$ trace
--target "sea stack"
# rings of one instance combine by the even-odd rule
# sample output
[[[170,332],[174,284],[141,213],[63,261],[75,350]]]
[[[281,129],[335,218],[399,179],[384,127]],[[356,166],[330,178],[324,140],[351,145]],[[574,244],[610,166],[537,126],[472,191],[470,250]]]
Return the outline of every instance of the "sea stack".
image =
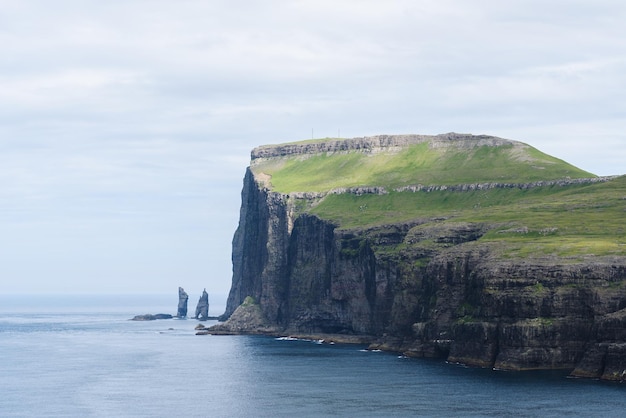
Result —
[[[208,319],[209,302],[208,298],[208,294],[204,288],[202,295],[199,300],[196,309],[195,314],[195,318],[199,320],[204,321]]]
[[[179,300],[178,304],[177,315],[175,315],[179,318],[185,318],[187,315],[188,295],[181,286],[180,288],[179,286],[178,294],[179,292]]]

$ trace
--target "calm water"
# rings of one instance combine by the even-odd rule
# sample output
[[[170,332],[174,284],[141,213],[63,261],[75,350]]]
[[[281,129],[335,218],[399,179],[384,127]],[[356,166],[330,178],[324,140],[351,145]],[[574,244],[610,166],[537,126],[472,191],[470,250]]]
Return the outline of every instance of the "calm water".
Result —
[[[87,303],[64,299],[43,308],[25,308],[14,300],[3,297],[0,302],[0,417],[203,417],[348,416],[352,417],[427,416],[564,416],[605,417],[626,415],[626,385],[566,378],[562,373],[513,373],[467,368],[436,361],[403,358],[389,353],[367,352],[360,346],[318,344],[314,342],[279,340],[267,337],[237,336],[194,336],[195,320],[127,321],[137,313],[172,312],[165,304],[145,302],[141,308],[129,306],[131,298],[100,298]]]

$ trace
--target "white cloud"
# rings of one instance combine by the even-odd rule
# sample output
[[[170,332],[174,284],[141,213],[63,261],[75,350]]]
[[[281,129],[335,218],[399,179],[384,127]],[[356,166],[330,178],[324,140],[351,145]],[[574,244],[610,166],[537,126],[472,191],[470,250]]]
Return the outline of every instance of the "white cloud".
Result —
[[[515,70],[510,73],[497,76],[473,76],[460,79],[445,88],[446,102],[451,106],[466,106],[471,103],[508,105],[513,106],[517,103],[534,102],[540,104],[555,102],[583,102],[591,100],[603,100],[614,95],[616,91],[613,82],[619,80],[626,66],[626,62],[620,59],[599,61],[571,62],[554,65],[531,67]]]
[[[102,103],[93,103],[93,98],[97,97],[102,100],[109,99],[113,90],[122,90],[143,83],[141,75],[123,71],[95,69],[69,69],[58,72],[39,74],[20,74],[0,78],[0,102],[6,106],[36,109],[55,107],[80,106],[102,106]],[[116,100],[116,106],[122,104],[121,100]]]
[[[625,5],[617,1],[459,0],[325,1],[169,1],[5,0],[0,11],[0,222],[5,232],[0,245],[0,265],[29,290],[43,271],[22,271],[16,261],[44,257],[47,275],[70,286],[80,284],[87,272],[101,278],[110,273],[108,288],[136,283],[133,290],[142,290],[159,275],[158,291],[184,284],[175,272],[183,263],[195,286],[228,288],[230,277],[229,245],[237,222],[241,183],[251,149],[257,145],[310,138],[312,128],[317,136],[357,136],[386,133],[437,133],[454,131],[492,134],[520,140],[600,175],[625,172],[626,137],[623,132],[626,52]],[[73,272],[67,265],[73,252],[87,260]],[[63,256],[56,261],[45,252],[55,245]],[[80,286],[98,291],[98,281]],[[39,242],[28,255],[29,242]]]

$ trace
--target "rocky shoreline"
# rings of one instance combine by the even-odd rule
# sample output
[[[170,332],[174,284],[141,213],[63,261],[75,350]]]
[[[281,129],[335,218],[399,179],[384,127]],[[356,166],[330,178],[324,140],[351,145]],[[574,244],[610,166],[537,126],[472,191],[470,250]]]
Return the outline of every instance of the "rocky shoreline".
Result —
[[[441,351],[431,349],[427,352],[412,345],[405,345],[400,338],[388,337],[378,337],[371,335],[358,335],[323,333],[314,333],[282,332],[271,327],[250,328],[233,330],[222,323],[208,328],[201,324],[196,327],[196,335],[209,335],[213,336],[232,335],[261,335],[269,337],[307,341],[314,341],[321,344],[350,344],[367,346],[367,350],[389,352],[412,358],[441,358],[450,363],[472,367],[487,368],[495,370],[523,371],[544,370],[563,370],[569,372],[569,377],[597,379],[606,381],[623,382],[626,378],[624,370],[624,358],[626,354],[626,344],[599,344],[586,354],[585,358],[574,368],[564,365],[552,367],[539,366],[535,367],[497,367],[489,362],[483,362],[472,359],[465,361],[461,358],[446,358],[441,354],[449,350],[450,340],[437,341],[441,346]]]
[[[270,337],[300,340],[304,340],[317,341],[321,343],[338,344],[346,344],[367,345],[369,349],[378,349],[371,343],[375,341],[375,337],[366,335],[353,335],[337,334],[315,333],[311,334],[303,333],[287,333],[276,331],[269,331],[265,329],[250,330],[244,331],[232,331],[210,327],[198,326],[196,329],[196,335],[211,335],[215,336],[230,335],[261,335]],[[396,351],[394,350],[385,350],[388,351]]]

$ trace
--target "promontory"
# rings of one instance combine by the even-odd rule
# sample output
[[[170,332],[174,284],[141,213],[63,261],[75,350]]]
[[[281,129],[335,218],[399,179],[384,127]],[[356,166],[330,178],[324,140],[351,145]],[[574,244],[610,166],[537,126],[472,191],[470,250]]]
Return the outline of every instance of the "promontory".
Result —
[[[469,365],[511,370],[566,369],[576,376],[618,381],[626,378],[626,176],[598,177],[521,142],[489,136],[450,133],[439,135],[397,135],[344,139],[324,139],[258,147],[252,151],[250,166],[245,173],[239,224],[233,240],[233,278],[223,322],[212,331],[293,335],[324,335],[370,342],[371,347],[402,352],[409,356],[441,358]]]

